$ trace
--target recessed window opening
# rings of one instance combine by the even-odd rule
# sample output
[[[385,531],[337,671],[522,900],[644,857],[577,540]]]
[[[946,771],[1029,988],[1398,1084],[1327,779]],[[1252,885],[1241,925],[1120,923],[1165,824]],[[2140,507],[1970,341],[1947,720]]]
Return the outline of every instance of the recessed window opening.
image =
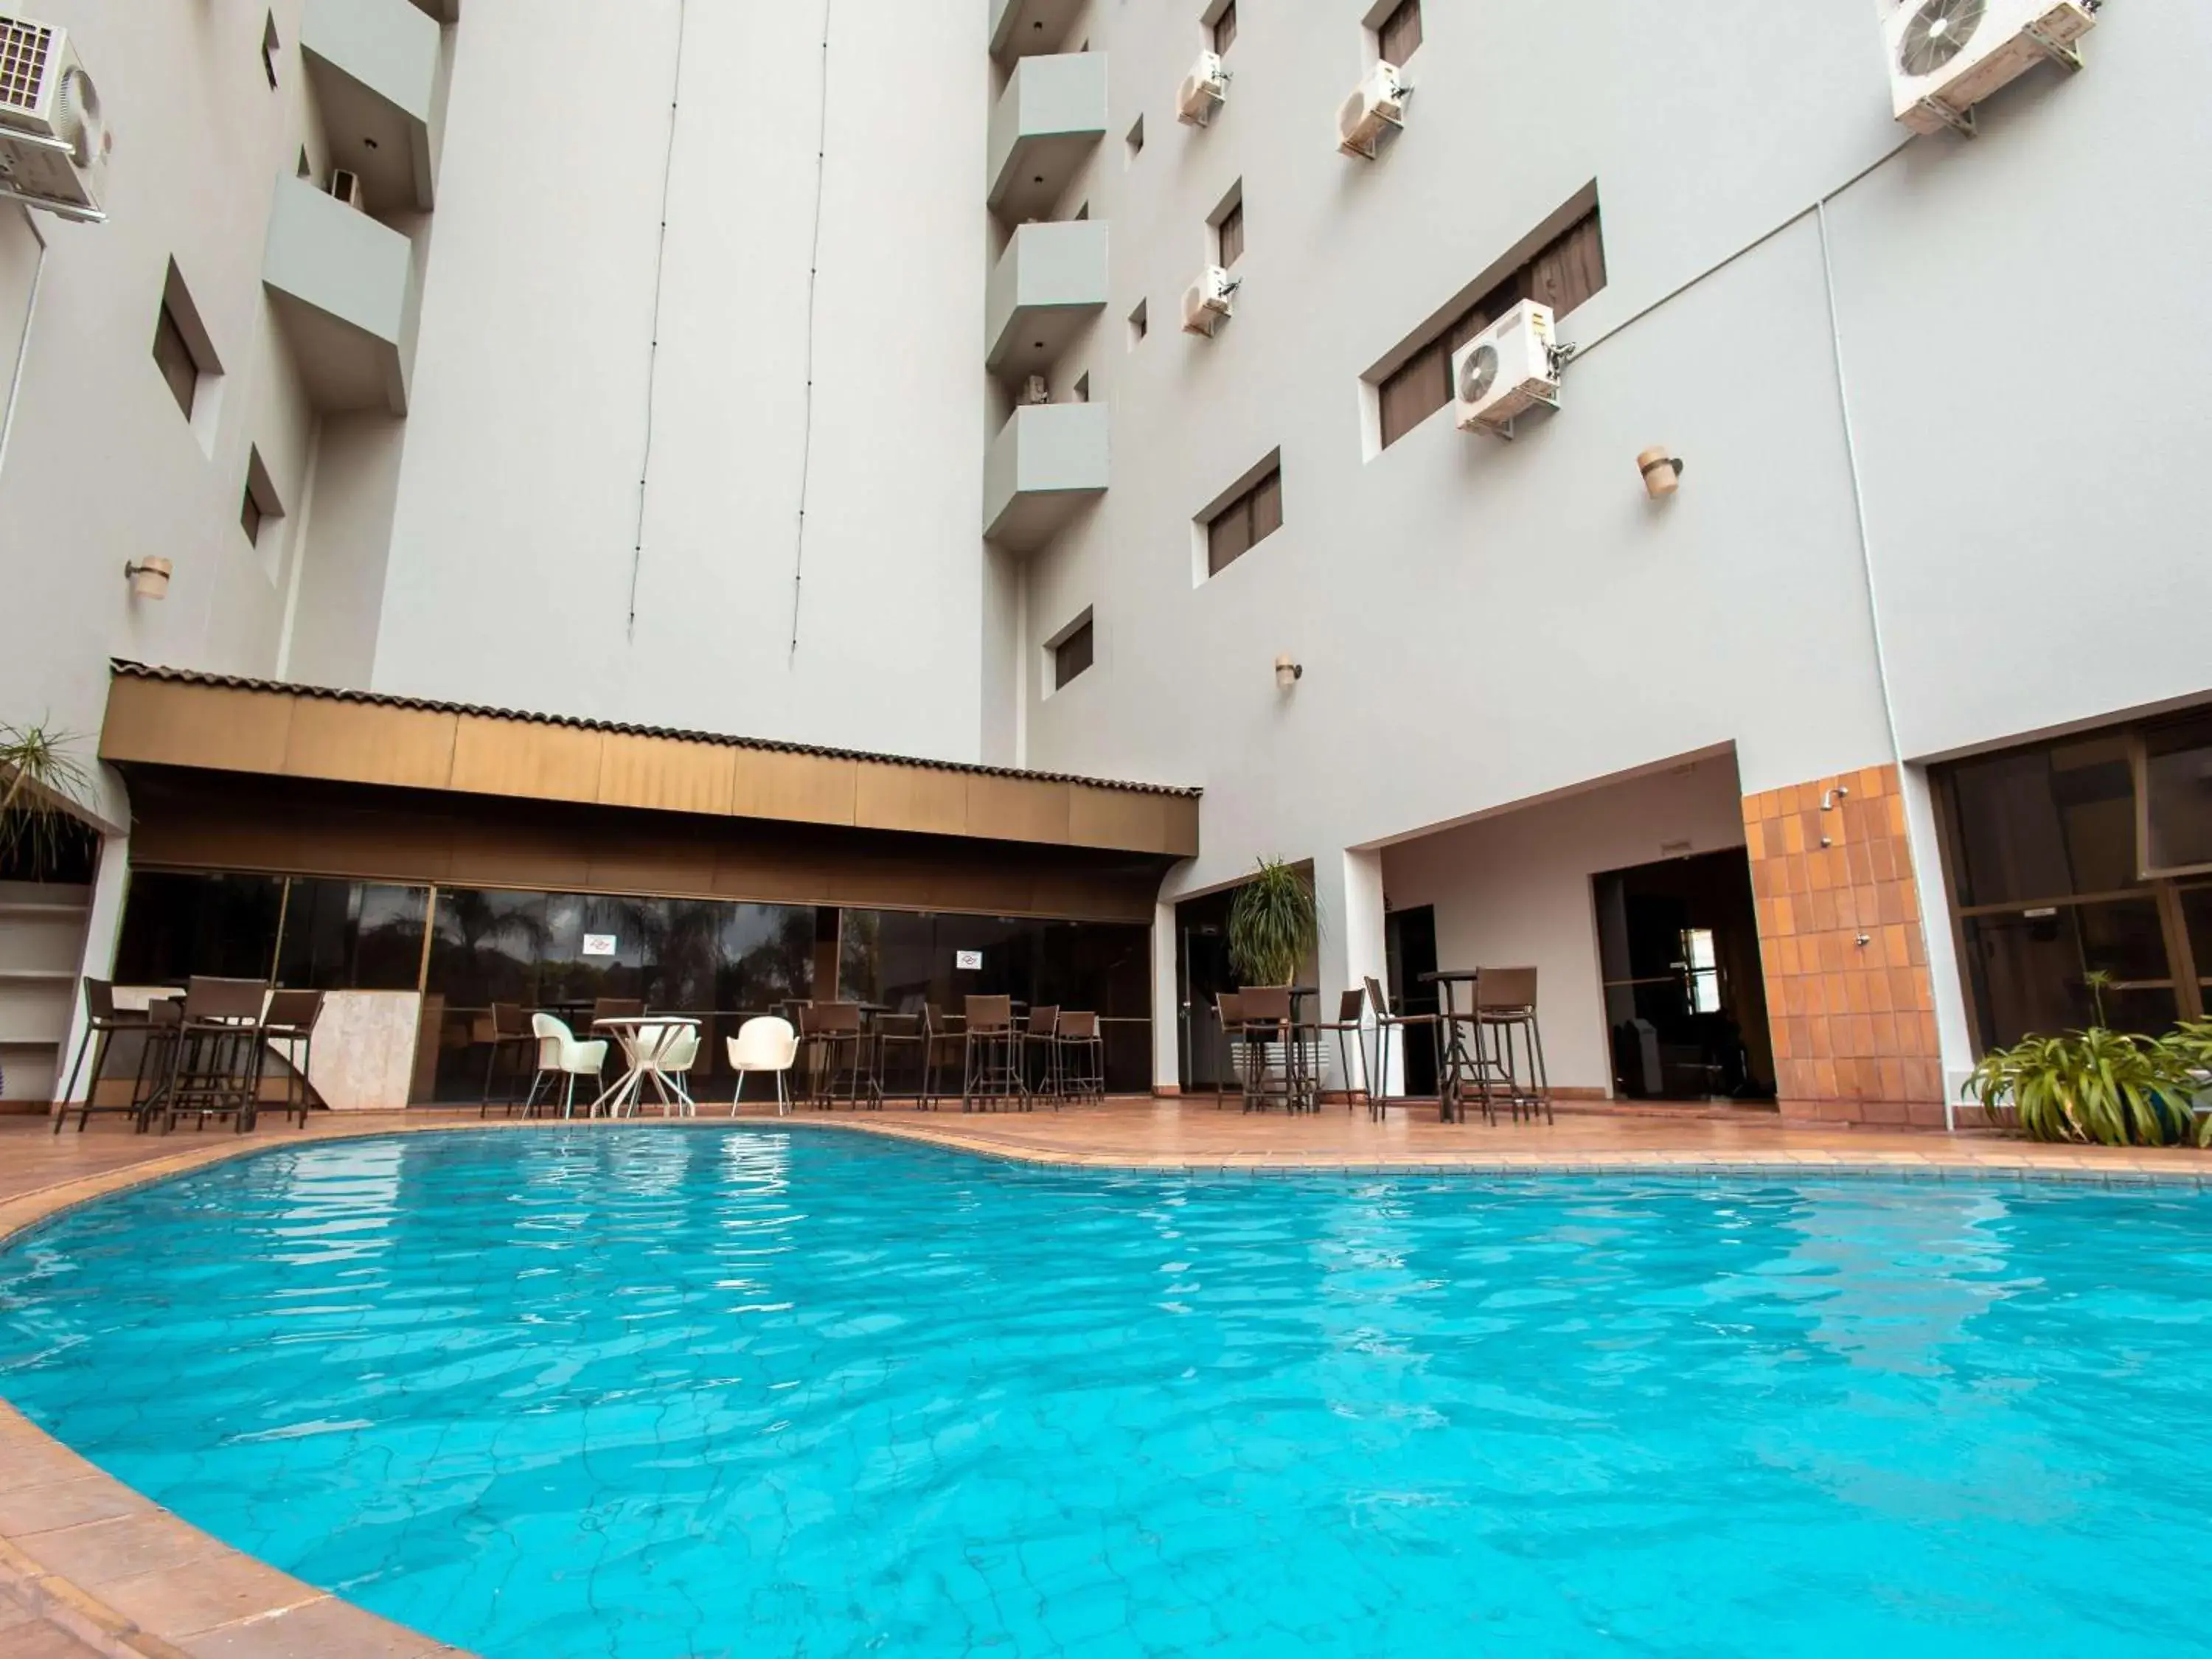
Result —
[[[1213,17],[1211,23],[1212,48],[1216,54],[1225,54],[1237,36],[1237,15],[1236,0],[1229,0]]]
[[[171,260],[157,313],[152,354],[158,369],[186,420],[192,421],[202,402],[205,380],[221,374],[221,368],[204,323],[174,262]]]
[[[1091,377],[1087,371],[1077,378],[1073,389],[1075,402],[1086,404],[1091,401]]]
[[[273,534],[275,522],[283,516],[283,506],[258,450],[256,446],[250,449],[247,472],[242,497],[240,523],[248,542],[258,549],[265,534]]]
[[[1133,165],[1143,149],[1145,143],[1145,121],[1140,115],[1129,130],[1126,137],[1127,163]]]
[[[1208,574],[1215,575],[1280,527],[1283,522],[1282,484],[1279,464],[1272,465],[1249,486],[1212,516],[1206,525]]]
[[[1132,350],[1146,337],[1148,331],[1148,303],[1141,300],[1127,317],[1128,345]]]
[[[280,84],[276,63],[282,47],[272,11],[266,15],[261,45],[261,57],[269,86],[273,89]]]
[[[1091,667],[1095,660],[1095,634],[1091,611],[1088,609],[1048,645],[1052,690],[1058,691]]]
[[[1562,319],[1605,287],[1607,278],[1599,211],[1594,205],[1590,211],[1506,275],[1471,305],[1421,336],[1397,368],[1382,378],[1378,386],[1382,445],[1387,448],[1451,401],[1450,364],[1453,355],[1523,300],[1534,300],[1549,307]]]
[[[1245,224],[1242,181],[1233,189],[1226,204],[1218,211],[1214,222],[1217,264],[1224,269],[1232,267],[1241,257],[1245,246]]]
[[[1401,66],[1423,42],[1423,25],[1420,0],[1402,0],[1383,17],[1376,28],[1380,60]]]
[[[1090,216],[1090,204],[1086,199],[1079,206],[1073,216],[1076,222],[1087,222]]]
[[[312,179],[313,168],[310,155],[303,145],[299,150],[296,170],[296,176],[303,180]]]

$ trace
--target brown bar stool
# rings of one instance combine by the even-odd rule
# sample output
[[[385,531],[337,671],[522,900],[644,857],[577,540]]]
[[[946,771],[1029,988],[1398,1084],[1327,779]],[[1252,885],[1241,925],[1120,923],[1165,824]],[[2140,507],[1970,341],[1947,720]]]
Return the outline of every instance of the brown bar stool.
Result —
[[[1387,1044],[1391,1030],[1407,1031],[1425,1027],[1437,1052],[1438,1067],[1442,1073],[1441,1016],[1436,1013],[1410,1014],[1392,1012],[1384,989],[1374,976],[1366,976],[1363,981],[1376,1017],[1376,1064],[1369,1073],[1371,1085],[1377,1080],[1387,1086]],[[1383,1087],[1370,1087],[1370,1116],[1377,1120],[1386,1116],[1390,1098]]]
[[[1304,1097],[1300,1048],[1292,1022],[1292,996],[1289,987],[1243,987],[1237,994],[1248,1071],[1245,1111],[1263,1110],[1279,1101],[1288,1113],[1303,1109]]]
[[[1538,970],[1533,967],[1481,970],[1476,987],[1475,1013],[1479,1030],[1489,1032],[1493,1045],[1492,1051],[1516,1120],[1526,1110],[1531,1119],[1540,1109],[1547,1123],[1555,1122],[1537,1015]],[[1529,1088],[1522,1089],[1516,1058],[1516,1037],[1528,1059]]]
[[[78,1131],[82,1133],[94,1112],[105,1111],[137,1115],[138,1091],[134,1087],[131,1102],[125,1106],[103,1107],[94,1104],[113,1038],[119,1035],[143,1035],[151,1046],[155,1027],[151,1014],[119,1011],[114,1002],[112,983],[87,976],[82,982],[88,1021],[54,1115],[53,1133],[58,1135],[68,1115],[78,1073],[89,1049],[93,1061],[83,1103],[79,1109]],[[140,1066],[142,1077],[145,1068],[145,1052],[142,1049]]]
[[[1055,1030],[1055,1063],[1060,1088],[1066,1097],[1079,1101],[1103,1103],[1105,1092],[1103,1043],[1099,1018],[1095,1012],[1065,1012],[1059,1014]]]
[[[1334,1022],[1319,1023],[1313,1028],[1316,1034],[1334,1033],[1338,1042],[1340,1065],[1345,1080],[1346,1103],[1349,1113],[1355,1103],[1347,1042],[1355,1047],[1361,1062],[1361,1089],[1358,1091],[1371,1103],[1374,1096],[1367,1072],[1365,1032],[1363,1017],[1365,1003],[1365,991],[1357,988],[1340,994],[1339,1014]]]
[[[287,1118],[304,1128],[313,1101],[310,1075],[313,1033],[324,1007],[325,994],[319,991],[282,990],[270,994],[264,1022],[265,1043],[285,1043],[289,1064],[283,1108]]]
[[[479,1038],[488,1042],[490,1049],[480,1104],[480,1119],[487,1115],[501,1056],[509,1055],[508,1087],[501,1105],[510,1117],[518,1102],[516,1085],[528,1070],[534,1077],[534,1066],[526,1064],[535,1059],[537,1042],[528,1015],[520,1005],[494,1002],[487,1020],[478,1025]]]
[[[945,1065],[961,1066],[964,1058],[964,1037],[959,1016],[947,1016],[939,1005],[927,1004],[923,1016],[926,1040],[921,1109],[934,1111],[938,1100],[943,1097],[939,1086]]]
[[[1014,1025],[1010,996],[969,996],[964,1004],[963,1110],[990,1109],[987,1102],[1012,1101],[1018,1109],[1030,1109],[1022,1068],[1023,1034]]]
[[[253,1128],[265,1050],[262,1021],[269,988],[261,981],[193,976],[190,979],[164,1104],[164,1133],[173,1129],[179,1117],[193,1113],[201,1129],[210,1116],[228,1116],[240,1133]]]
[[[822,1104],[834,1108],[842,1091],[846,1103],[857,1106],[869,1103],[880,1109],[881,1092],[869,1060],[871,1048],[864,1027],[862,1011],[858,1003],[824,1003],[812,1007],[812,1033],[821,1056]]]
[[[898,1071],[894,1065],[895,1059],[911,1051],[910,1074],[915,1079],[917,1100],[926,1097],[927,1090],[927,1068],[930,1036],[927,1013],[878,1014],[875,1019],[876,1074],[881,1094],[890,1095]]]
[[[1057,1025],[1060,1012],[1056,1005],[1041,1005],[1029,1011],[1020,1044],[1024,1080],[1026,1087],[1030,1073],[1030,1065],[1033,1049],[1042,1049],[1042,1064],[1036,1085],[1028,1091],[1035,1097],[1052,1099],[1056,1108],[1060,1092],[1058,1061]]]
[[[1240,1097],[1243,1096],[1242,1024],[1243,1021],[1241,999],[1236,993],[1222,992],[1216,994],[1215,1014],[1223,1044],[1223,1058],[1231,1075],[1237,1079]],[[1218,1073],[1214,1090],[1218,1110],[1224,1107],[1226,1093],[1224,1080]]]

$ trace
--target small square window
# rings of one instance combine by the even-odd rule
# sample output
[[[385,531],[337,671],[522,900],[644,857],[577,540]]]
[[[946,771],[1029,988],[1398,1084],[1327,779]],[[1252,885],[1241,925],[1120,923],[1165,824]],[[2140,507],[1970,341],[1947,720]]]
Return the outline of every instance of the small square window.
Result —
[[[1140,301],[1129,315],[1127,320],[1129,346],[1132,350],[1146,337],[1148,331],[1148,302]]]
[[[281,43],[272,12],[266,15],[261,46],[261,55],[269,86],[273,89],[279,85],[279,77],[276,65],[281,49]]]
[[[190,420],[193,411],[199,374],[198,367],[174,312],[165,299],[159,310],[153,355],[159,368],[182,413]]]
[[[1140,115],[1127,132],[1126,139],[1127,161],[1133,165],[1145,146],[1145,122]]]
[[[1091,400],[1091,378],[1087,370],[1074,382],[1073,392],[1074,401],[1087,404]]]
[[[1095,637],[1093,623],[1088,613],[1072,629],[1062,635],[1051,647],[1054,690],[1059,690],[1093,666],[1095,659]]]
[[[1237,21],[1236,0],[1230,0],[1215,17],[1212,25],[1212,50],[1218,54],[1226,54],[1237,36]]]
[[[1401,0],[1377,25],[1377,42],[1381,60],[1395,64],[1403,64],[1423,42],[1423,28],[1420,0]]]
[[[264,535],[271,531],[274,522],[283,516],[283,508],[258,450],[257,446],[250,449],[246,477],[242,494],[240,524],[249,543],[259,549]]]
[[[1282,526],[1283,517],[1280,469],[1279,465],[1271,467],[1247,489],[1216,513],[1207,526],[1207,564],[1209,575],[1215,575]]]

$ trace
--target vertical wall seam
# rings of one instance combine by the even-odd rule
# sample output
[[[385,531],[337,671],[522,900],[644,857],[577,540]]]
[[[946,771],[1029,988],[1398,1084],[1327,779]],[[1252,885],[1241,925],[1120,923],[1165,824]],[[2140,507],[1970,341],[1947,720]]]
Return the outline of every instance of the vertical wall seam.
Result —
[[[830,29],[833,0],[823,0],[819,86],[817,167],[805,311],[804,390],[801,452],[795,532],[793,589],[788,663],[794,662],[799,644],[807,506],[814,422],[814,380],[817,336],[817,307],[823,203],[826,191],[826,143],[829,111]]]
[[[673,164],[677,144],[678,114],[687,21],[687,0],[677,0],[676,42],[654,274],[653,295],[646,387],[643,441],[625,636],[634,642],[654,429],[659,339],[665,290],[665,261]]]
[[[49,245],[27,207],[21,209],[23,222],[40,246],[27,301],[21,333],[13,368],[4,410],[0,410],[0,469],[3,469],[16,416],[22,384],[25,378]]]

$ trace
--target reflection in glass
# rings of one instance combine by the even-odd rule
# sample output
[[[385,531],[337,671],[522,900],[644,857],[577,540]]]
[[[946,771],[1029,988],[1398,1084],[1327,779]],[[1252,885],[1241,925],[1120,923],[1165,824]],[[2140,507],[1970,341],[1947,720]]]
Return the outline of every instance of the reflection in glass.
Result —
[[[137,870],[131,878],[117,955],[116,980],[121,984],[180,986],[191,975],[265,980],[272,971],[283,885],[282,878],[226,874],[187,874]]]
[[[1949,773],[1957,806],[1961,903],[1974,906],[2119,890],[2140,884],[2135,842],[2133,779],[2125,738],[2105,738],[1962,763]]]
[[[2199,720],[2182,725],[2154,729],[2146,734],[2146,786],[2148,861],[2152,868],[2172,871],[2212,865],[2212,720]]]
[[[2193,966],[2200,983],[2212,989],[2212,886],[2183,890],[2180,900]]]
[[[294,989],[412,991],[419,982],[428,889],[297,877],[291,881],[277,956],[276,984]]]
[[[2031,1034],[2049,1036],[2089,1026],[2097,1020],[2097,1002],[2086,975],[2100,968],[2122,981],[2162,981],[2167,977],[2154,901],[2145,899],[2091,905],[2054,907],[2045,912],[1969,917],[1963,921],[1968,969],[1983,1042],[1989,1046],[2008,1046]],[[2114,1029],[2155,1035],[2171,1028],[2179,1010],[2170,982],[2109,987],[2102,994],[2105,1023]]]

